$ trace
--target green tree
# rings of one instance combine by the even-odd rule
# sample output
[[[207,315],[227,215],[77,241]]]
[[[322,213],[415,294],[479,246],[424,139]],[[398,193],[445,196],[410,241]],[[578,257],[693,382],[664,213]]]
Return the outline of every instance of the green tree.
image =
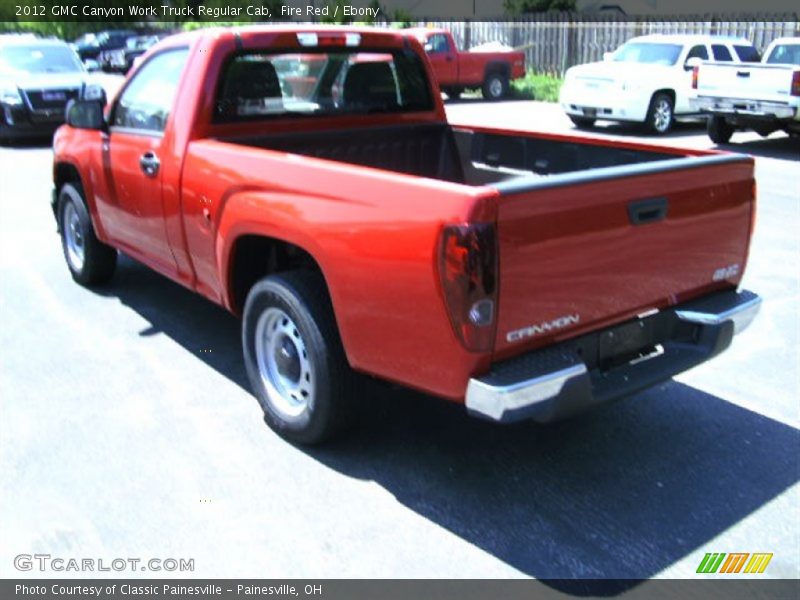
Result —
[[[567,12],[576,10],[576,0],[504,0],[504,8],[510,14],[515,16],[526,13],[533,13],[555,11]]]

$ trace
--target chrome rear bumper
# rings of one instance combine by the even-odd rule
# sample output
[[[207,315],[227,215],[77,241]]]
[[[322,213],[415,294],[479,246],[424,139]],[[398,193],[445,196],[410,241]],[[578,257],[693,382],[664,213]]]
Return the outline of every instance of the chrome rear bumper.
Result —
[[[504,422],[532,419],[544,422],[566,417],[603,402],[635,393],[716,356],[730,345],[733,336],[748,327],[760,309],[762,298],[749,291],[731,292],[710,295],[646,317],[495,364],[489,374],[469,381],[466,394],[466,407],[471,414],[494,421]],[[624,342],[632,336],[641,341],[636,348]],[[615,342],[621,350],[614,350]]]

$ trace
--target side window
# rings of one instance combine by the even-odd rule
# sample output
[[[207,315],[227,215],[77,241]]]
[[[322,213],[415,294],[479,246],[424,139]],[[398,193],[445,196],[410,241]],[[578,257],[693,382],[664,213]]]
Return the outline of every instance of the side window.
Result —
[[[123,92],[114,109],[112,120],[112,126],[151,132],[163,132],[174,101],[181,72],[188,56],[188,48],[164,52],[152,58],[139,71]]]
[[[726,46],[719,44],[713,44],[712,47],[712,51],[715,61],[724,61],[729,62],[733,60],[732,56],[730,52]]]
[[[446,36],[439,34],[435,34],[429,39],[429,43],[431,47],[430,53],[443,53],[448,51],[448,45]]]
[[[699,58],[703,60],[708,60],[708,53],[706,47],[703,45],[697,45],[692,47],[686,57],[686,60],[693,58]]]
[[[739,58],[740,62],[760,62],[761,58],[758,52],[755,48],[751,46],[739,45],[735,45],[734,49]]]

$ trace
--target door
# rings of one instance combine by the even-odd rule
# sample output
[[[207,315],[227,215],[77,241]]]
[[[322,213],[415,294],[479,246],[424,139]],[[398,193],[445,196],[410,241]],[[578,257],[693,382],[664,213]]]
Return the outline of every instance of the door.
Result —
[[[165,130],[175,97],[180,76],[188,54],[187,49],[166,50],[147,61],[123,90],[111,112],[109,137],[103,147],[105,169],[115,216],[111,223],[109,234],[124,249],[161,271],[175,272],[176,266],[167,237],[162,199],[162,173],[161,158],[167,149]]]
[[[456,50],[449,41],[447,36],[443,34],[438,33],[430,36],[425,46],[426,51],[433,67],[439,84],[442,88],[459,83],[458,74],[458,58]]]

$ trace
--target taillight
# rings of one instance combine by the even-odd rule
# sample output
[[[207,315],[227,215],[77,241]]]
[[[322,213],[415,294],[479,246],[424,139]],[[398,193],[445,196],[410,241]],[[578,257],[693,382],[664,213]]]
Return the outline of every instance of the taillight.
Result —
[[[444,226],[440,245],[439,270],[443,292],[451,323],[456,334],[466,348],[473,351],[491,351],[495,333],[498,259],[496,233],[494,225],[487,222]]]
[[[694,66],[692,72],[692,82],[691,80],[692,89],[697,89],[698,87],[699,66]]]
[[[793,74],[791,85],[791,90],[790,94],[793,96],[800,96],[800,70],[796,70]]]

